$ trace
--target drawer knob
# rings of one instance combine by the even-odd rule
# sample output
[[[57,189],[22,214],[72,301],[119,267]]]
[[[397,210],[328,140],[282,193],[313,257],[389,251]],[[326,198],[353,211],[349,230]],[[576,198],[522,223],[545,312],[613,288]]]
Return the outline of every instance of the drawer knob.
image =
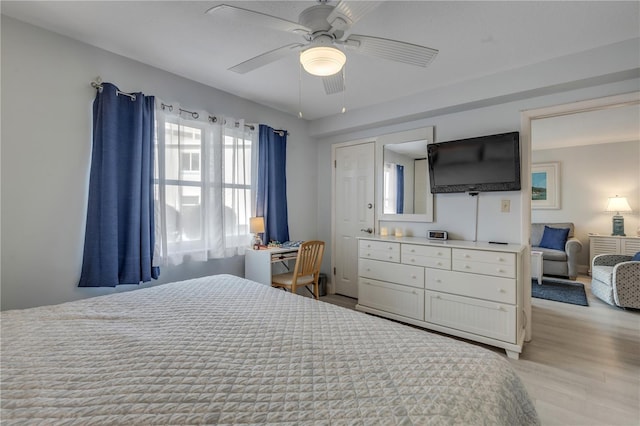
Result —
[[[410,261],[414,263],[415,263],[415,258],[411,258]]]
[[[417,293],[414,289],[412,292],[415,296]]]
[[[412,279],[416,279],[417,278],[416,275],[412,275],[411,277]]]
[[[442,263],[441,262],[437,262],[437,266],[442,266]]]
[[[394,247],[390,246],[389,245],[388,250],[393,250],[393,248]]]
[[[502,306],[498,305],[497,305],[496,309],[500,311],[504,311],[505,310]]]
[[[497,260],[501,262],[504,261],[504,258],[500,257],[498,257]]]
[[[502,273],[503,273],[506,271],[500,268],[499,269],[498,267],[497,272]]]
[[[437,284],[438,283],[442,283],[441,279],[436,279]]]
[[[441,297],[439,294],[434,297],[437,299],[441,299]]]
[[[366,268],[366,272],[367,270],[369,273],[370,269],[371,268]]]
[[[438,252],[437,254],[438,256],[442,256],[442,252]]]
[[[465,269],[471,269],[471,266],[469,265],[465,265]]]
[[[498,287],[498,291],[501,293],[505,293],[506,291],[505,289],[499,288]]]
[[[466,258],[470,258],[471,256],[467,254],[465,254],[464,257]]]
[[[415,249],[411,249],[410,253],[411,251],[411,253],[415,253]]]

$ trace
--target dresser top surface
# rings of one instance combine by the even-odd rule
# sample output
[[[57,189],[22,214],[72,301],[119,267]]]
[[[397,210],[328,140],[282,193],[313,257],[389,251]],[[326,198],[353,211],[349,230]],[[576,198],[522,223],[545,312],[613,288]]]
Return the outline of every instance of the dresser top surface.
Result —
[[[486,242],[477,242],[461,240],[432,240],[420,237],[407,237],[385,236],[373,235],[371,236],[367,236],[357,237],[361,240],[367,240],[391,242],[395,242],[407,244],[413,244],[429,246],[484,250],[518,253],[524,250],[525,246],[518,244],[498,244]]]

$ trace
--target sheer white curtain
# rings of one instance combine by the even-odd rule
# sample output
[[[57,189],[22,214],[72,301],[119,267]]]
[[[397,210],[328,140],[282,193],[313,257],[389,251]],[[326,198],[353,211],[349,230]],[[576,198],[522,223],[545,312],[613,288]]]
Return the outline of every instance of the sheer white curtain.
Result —
[[[245,125],[244,121],[228,117],[216,117],[204,111],[193,112],[182,109],[176,104],[169,105],[158,100],[156,107],[155,181],[156,221],[156,240],[153,259],[159,259],[159,265],[179,264],[187,260],[203,261],[213,258],[222,258],[242,254],[250,244],[249,219],[253,210],[255,185],[252,173],[255,164],[258,132]]]

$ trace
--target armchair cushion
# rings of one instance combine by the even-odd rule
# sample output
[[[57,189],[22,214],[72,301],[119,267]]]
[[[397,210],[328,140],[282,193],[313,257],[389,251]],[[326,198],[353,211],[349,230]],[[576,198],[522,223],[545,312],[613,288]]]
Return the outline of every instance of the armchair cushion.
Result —
[[[559,250],[565,250],[565,246],[570,229],[568,228],[554,228],[545,226],[542,238],[539,244],[539,247],[552,249]]]
[[[633,261],[632,256],[603,254],[595,257],[592,262],[592,280],[591,285],[592,293],[602,300],[610,304],[624,307],[640,309],[640,261]]]

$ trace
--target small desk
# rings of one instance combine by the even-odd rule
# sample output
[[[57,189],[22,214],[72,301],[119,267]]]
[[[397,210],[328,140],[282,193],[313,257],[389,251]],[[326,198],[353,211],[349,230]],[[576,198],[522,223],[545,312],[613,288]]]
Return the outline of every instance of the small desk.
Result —
[[[543,284],[542,283],[543,269],[543,253],[538,251],[531,251],[531,275],[533,279],[537,279],[539,285]]]
[[[297,258],[299,247],[287,247],[285,248],[269,248],[257,250],[251,249],[247,249],[245,253],[245,278],[267,285],[271,286],[271,276],[274,274],[285,273],[293,270],[294,262]]]

